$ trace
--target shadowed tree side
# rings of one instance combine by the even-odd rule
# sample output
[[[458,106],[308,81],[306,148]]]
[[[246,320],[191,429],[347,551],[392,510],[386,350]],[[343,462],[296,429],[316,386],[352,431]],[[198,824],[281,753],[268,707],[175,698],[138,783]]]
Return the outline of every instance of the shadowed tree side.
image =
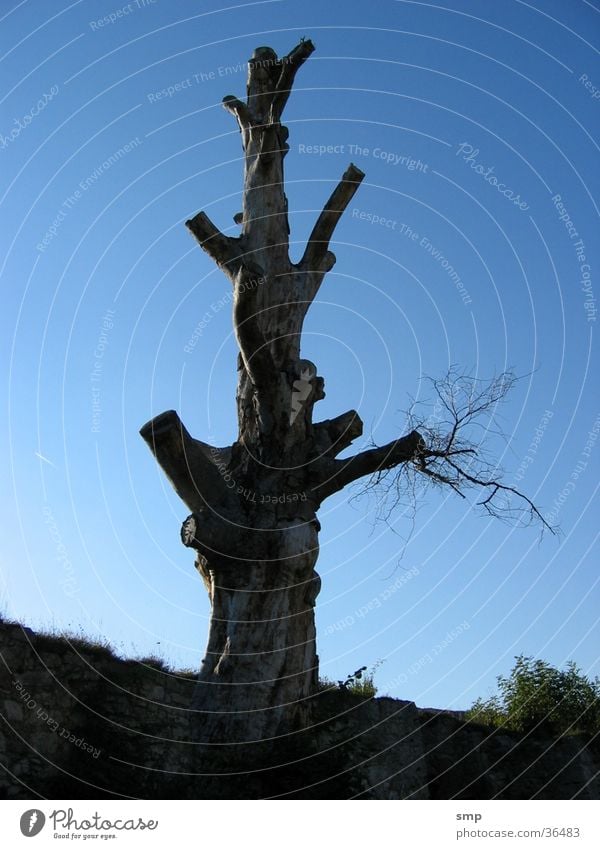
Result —
[[[487,509],[504,489],[494,489],[472,462],[477,447],[459,442],[460,431],[469,420],[458,417],[445,442],[417,426],[387,446],[374,447],[342,460],[337,458],[363,431],[360,415],[353,409],[329,420],[313,423],[313,406],[324,397],[324,382],[313,363],[301,358],[301,338],[304,318],[335,258],[329,247],[337,224],[365,175],[351,163],[318,216],[300,262],[290,262],[288,204],[284,189],[283,163],[288,150],[288,129],[280,122],[297,72],[315,48],[307,39],[281,58],[269,47],[258,47],[249,63],[246,101],[227,95],[222,103],[238,122],[244,154],[243,209],[233,217],[242,230],[236,237],[223,234],[202,211],[185,223],[195,238],[228,277],[233,288],[233,322],[238,346],[237,439],[230,447],[214,447],[191,437],[175,411],[165,412],[144,425],[140,432],[191,514],[182,525],[182,542],[196,551],[196,565],[212,603],[208,642],[196,689],[198,738],[204,742],[268,740],[303,724],[319,678],[313,607],[321,584],[316,569],[320,525],[316,515],[322,501],[360,478],[406,468],[460,492],[467,485],[485,487]]]

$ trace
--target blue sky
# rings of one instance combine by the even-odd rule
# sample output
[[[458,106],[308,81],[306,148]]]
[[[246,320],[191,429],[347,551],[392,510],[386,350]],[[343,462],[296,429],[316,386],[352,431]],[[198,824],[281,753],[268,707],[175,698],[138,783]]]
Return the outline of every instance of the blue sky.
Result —
[[[600,82],[598,6],[587,1],[481,2],[256,2],[222,8],[212,2],[25,2],[1,4],[2,80],[0,134],[2,218],[2,398],[2,518],[0,595],[7,613],[34,627],[71,628],[107,638],[125,655],[159,653],[178,666],[198,665],[207,633],[208,600],[178,533],[186,513],[137,433],[150,416],[175,407],[194,436],[223,446],[235,438],[235,356],[227,281],[191,239],[182,222],[203,208],[223,231],[237,232],[232,217],[240,208],[242,164],[238,130],[220,104],[223,95],[245,93],[245,63],[256,46],[268,44],[282,54],[308,36],[318,48],[299,74],[284,117],[291,134],[286,166],[293,258],[298,258],[317,214],[351,160],[367,174],[335,234],[337,262],[309,315],[303,349],[325,380],[327,396],[314,411],[322,419],[357,407],[366,425],[362,444],[388,441],[402,431],[409,395],[426,400],[422,375],[441,376],[452,363],[483,379],[512,366],[523,378],[496,419],[508,438],[491,443],[507,473],[563,529],[559,539],[491,521],[451,493],[428,493],[414,518],[399,510],[388,526],[376,522],[376,502],[351,490],[327,502],[321,513],[321,590],[317,610],[321,673],[334,679],[383,659],[376,678],[382,692],[430,706],[462,708],[493,690],[496,675],[507,672],[516,653],[534,654],[558,665],[574,658],[588,674],[600,674],[596,480],[600,453],[596,324]]]

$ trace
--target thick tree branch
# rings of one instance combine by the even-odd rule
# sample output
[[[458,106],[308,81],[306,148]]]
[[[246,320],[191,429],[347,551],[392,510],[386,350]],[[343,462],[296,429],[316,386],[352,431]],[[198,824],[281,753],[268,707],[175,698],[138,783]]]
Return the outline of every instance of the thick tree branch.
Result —
[[[361,452],[345,460],[337,460],[328,465],[328,472],[327,477],[318,489],[319,498],[323,499],[342,489],[360,478],[394,468],[415,458],[423,444],[421,435],[415,430],[401,438],[385,445]]]
[[[205,212],[200,212],[193,218],[185,222],[187,227],[197,240],[200,245],[219,266],[231,277],[236,272],[236,267],[241,260],[241,252],[240,239],[225,236],[213,223]]]
[[[271,113],[271,120],[275,122],[279,121],[291,92],[296,74],[299,69],[315,50],[314,44],[309,40],[302,40],[290,53],[281,58],[281,72],[276,84],[276,94],[274,98]]]
[[[242,132],[246,131],[251,125],[251,114],[246,104],[241,101],[236,97],[232,95],[228,95],[223,98],[222,104],[225,109],[236,118]]]
[[[362,435],[363,429],[363,423],[358,414],[355,410],[351,410],[333,419],[325,420],[314,425],[315,437],[320,453],[335,457],[348,447],[353,441]]]
[[[328,250],[329,243],[339,220],[358,188],[365,175],[354,164],[350,164],[328,201],[314,226],[308,241],[307,246],[299,266],[301,271],[308,272],[318,272],[330,269],[335,261],[335,257]],[[327,267],[323,270],[323,262]]]
[[[271,123],[270,117],[273,100],[276,92],[276,83],[280,74],[279,61],[276,53],[272,48],[264,46],[255,49],[248,65],[247,90],[247,104],[252,116],[254,125],[267,125]]]
[[[229,494],[222,477],[215,464],[226,452],[201,442],[191,437],[175,411],[171,410],[158,415],[141,428],[140,433],[181,499],[191,510],[197,512],[207,507],[217,508],[225,503]]]

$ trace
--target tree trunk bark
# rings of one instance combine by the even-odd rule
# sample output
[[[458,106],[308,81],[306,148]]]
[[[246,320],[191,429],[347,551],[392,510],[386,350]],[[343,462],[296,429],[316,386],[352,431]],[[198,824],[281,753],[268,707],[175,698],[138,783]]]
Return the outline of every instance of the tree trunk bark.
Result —
[[[197,552],[196,565],[206,585],[212,609],[207,647],[196,689],[196,740],[208,743],[270,740],[306,722],[308,702],[318,686],[318,662],[315,643],[314,604],[321,582],[314,568],[317,559],[319,522],[315,516],[323,498],[336,490],[336,476],[343,479],[335,457],[362,432],[362,424],[354,410],[320,424],[313,424],[313,405],[324,397],[323,381],[313,363],[300,358],[301,331],[306,313],[335,257],[328,249],[334,228],[364,175],[351,164],[315,224],[302,261],[294,265],[289,258],[289,223],[283,171],[288,132],[280,120],[297,71],[314,49],[311,41],[303,41],[281,59],[269,47],[258,48],[249,63],[246,103],[227,95],[222,104],[238,121],[245,155],[243,209],[233,217],[242,230],[239,236],[225,236],[202,211],[186,223],[188,228],[233,283],[233,322],[239,348],[237,404],[239,437],[230,448],[216,448],[191,437],[173,410],[162,414],[143,426],[141,433],[191,513],[182,528],[182,541]]]
[[[263,531],[269,538],[270,559],[234,560],[216,554],[209,561],[199,554],[196,564],[207,588],[212,607],[207,647],[198,679],[193,706],[198,712],[195,722],[198,732],[195,738],[203,741],[235,743],[264,741],[287,733],[306,722],[310,697],[315,693],[318,681],[314,605],[321,581],[314,568],[318,552],[317,533],[314,523],[296,524],[283,520],[277,529]]]

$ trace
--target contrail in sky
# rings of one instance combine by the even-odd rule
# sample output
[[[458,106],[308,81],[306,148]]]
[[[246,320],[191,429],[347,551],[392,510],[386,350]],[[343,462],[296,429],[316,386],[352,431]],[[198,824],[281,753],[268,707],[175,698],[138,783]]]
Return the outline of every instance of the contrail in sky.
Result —
[[[37,452],[34,452],[37,457],[48,464],[54,468],[56,468],[56,466],[49,460],[40,453],[36,451]]]

